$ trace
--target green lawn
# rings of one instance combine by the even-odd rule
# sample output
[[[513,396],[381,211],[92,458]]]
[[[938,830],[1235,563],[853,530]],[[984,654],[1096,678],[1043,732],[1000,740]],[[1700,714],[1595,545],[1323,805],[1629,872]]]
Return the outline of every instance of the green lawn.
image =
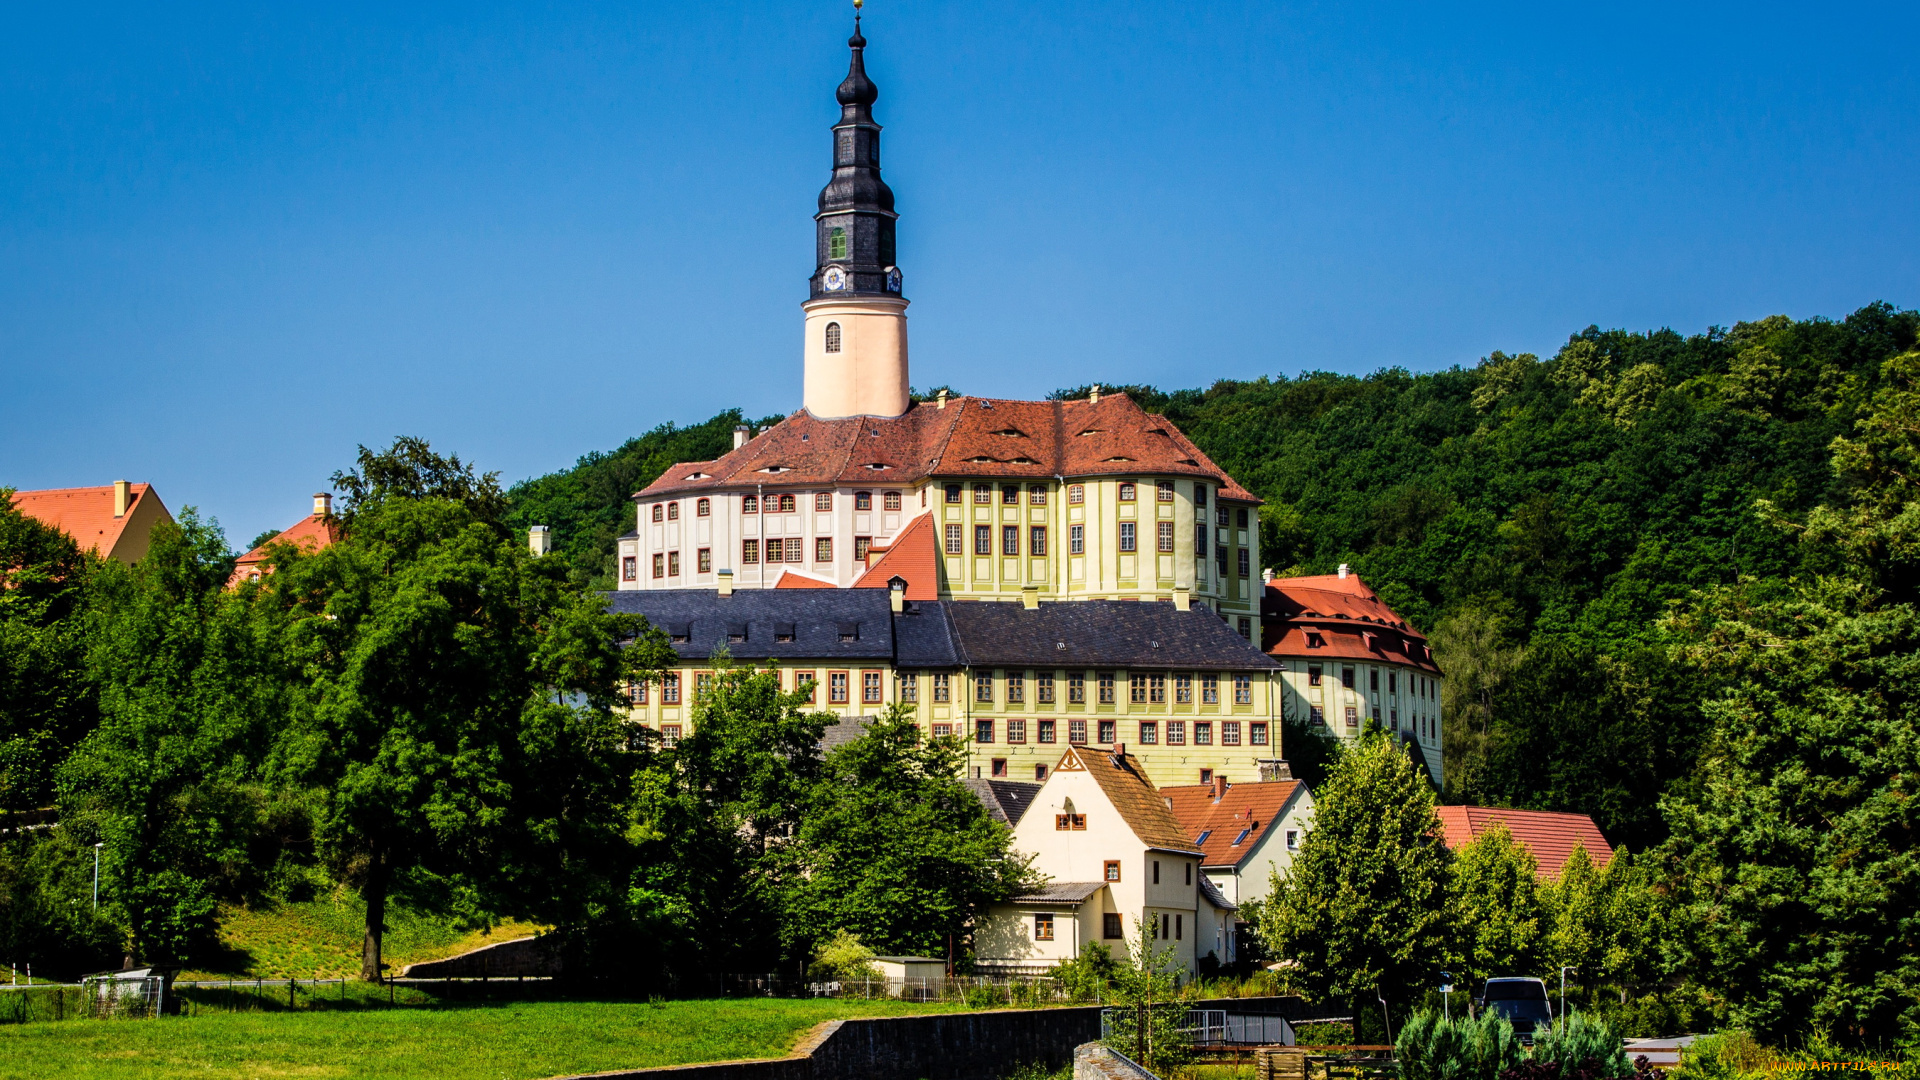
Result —
[[[369,1080],[522,1080],[581,1072],[784,1055],[811,1026],[828,1019],[948,1010],[964,1007],[859,1001],[728,999],[660,1003],[526,1002],[451,1008],[324,1012],[203,1013],[194,1017],[131,1021],[77,1021],[0,1025],[0,1079],[59,1076],[63,1080],[144,1080],[160,1076],[239,1080],[365,1078]]]
[[[241,977],[282,978],[358,977],[365,907],[352,892],[342,889],[311,901],[277,904],[264,908],[225,907],[220,914],[220,939],[225,952],[182,978]],[[389,909],[383,955],[397,974],[405,964],[447,957],[492,943],[527,936],[540,928],[508,920],[487,930],[464,928],[453,920],[421,914],[396,905]]]

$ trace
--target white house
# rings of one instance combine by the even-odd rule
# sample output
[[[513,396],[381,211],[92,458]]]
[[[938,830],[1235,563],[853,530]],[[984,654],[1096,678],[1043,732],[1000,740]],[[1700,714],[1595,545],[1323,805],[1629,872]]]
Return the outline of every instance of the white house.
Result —
[[[1013,829],[1013,847],[1034,857],[1034,868],[1051,879],[1047,887],[993,907],[975,937],[976,964],[986,972],[1041,972],[1077,955],[1085,943],[1098,943],[1124,959],[1130,937],[1144,930],[1156,947],[1170,949],[1172,969],[1191,976],[1197,969],[1197,957],[1213,953],[1220,962],[1230,962],[1233,943],[1233,907],[1201,873],[1203,853],[1189,838],[1138,760],[1117,745],[1112,751],[1070,745]]]
[[[1217,776],[1212,784],[1161,788],[1184,832],[1203,853],[1202,870],[1207,879],[1236,907],[1268,897],[1274,872],[1286,873],[1311,824],[1313,805],[1312,794],[1304,783],[1290,778],[1232,784]],[[1285,772],[1284,763],[1275,763],[1277,772]]]

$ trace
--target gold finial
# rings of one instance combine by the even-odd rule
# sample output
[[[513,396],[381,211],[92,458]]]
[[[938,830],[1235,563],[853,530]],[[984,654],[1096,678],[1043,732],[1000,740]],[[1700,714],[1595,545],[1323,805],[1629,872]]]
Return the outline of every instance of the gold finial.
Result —
[[[863,0],[853,0],[853,5],[857,12],[863,7]]]

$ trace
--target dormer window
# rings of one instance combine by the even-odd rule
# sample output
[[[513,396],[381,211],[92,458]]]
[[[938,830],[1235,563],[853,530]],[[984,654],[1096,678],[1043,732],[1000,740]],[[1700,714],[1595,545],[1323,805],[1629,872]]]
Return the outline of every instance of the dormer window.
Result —
[[[859,624],[854,622],[843,622],[838,624],[838,634],[840,642],[856,642],[859,638]]]
[[[774,639],[776,643],[794,643],[796,627],[794,623],[788,622],[775,622]]]
[[[991,433],[998,436],[1019,437],[1027,437],[1026,433],[1021,431],[1016,428],[1009,427]]]
[[[825,328],[824,351],[828,353],[841,353],[842,341],[842,332],[840,324],[836,322],[829,322]]]
[[[848,258],[848,244],[845,228],[836,226],[831,228],[828,235],[828,259],[838,260]]]

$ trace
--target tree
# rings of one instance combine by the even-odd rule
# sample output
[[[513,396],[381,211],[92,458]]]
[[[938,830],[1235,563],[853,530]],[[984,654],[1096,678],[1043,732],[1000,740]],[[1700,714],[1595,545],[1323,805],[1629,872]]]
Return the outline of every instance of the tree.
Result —
[[[1528,848],[1515,842],[1504,823],[1498,823],[1459,850],[1452,864],[1450,923],[1458,937],[1454,947],[1456,980],[1472,988],[1489,977],[1536,970],[1543,933],[1537,862]]]
[[[895,704],[870,723],[864,734],[829,753],[810,791],[788,867],[785,924],[788,951],[798,954],[835,932],[848,932],[888,952],[937,956],[981,922],[990,904],[1037,882],[1010,846],[1010,832],[990,817],[980,799],[957,780],[964,753],[954,739],[924,741],[909,709]]]
[[[493,477],[405,437],[382,453],[361,448],[357,469],[333,477],[346,496],[338,542],[310,554],[283,544],[269,556],[277,569],[261,586],[278,609],[285,648],[299,670],[299,700],[278,752],[286,773],[323,793],[318,836],[337,874],[358,888],[367,905],[361,977],[379,979],[388,898],[404,894],[443,908],[455,897],[528,899],[535,892],[563,912],[564,877],[539,890],[532,882],[580,854],[566,845],[605,836],[608,786],[590,779],[604,767],[596,759],[619,742],[611,711],[627,678],[646,676],[647,650],[622,650],[619,642],[641,636],[641,620],[615,614],[567,585],[565,564],[536,559],[505,528],[506,501]]]
[[[1442,841],[1431,788],[1391,737],[1372,734],[1342,755],[1316,797],[1313,823],[1285,877],[1275,871],[1269,907],[1259,929],[1271,953],[1296,963],[1303,988],[1314,998],[1370,1002],[1375,993],[1405,1004],[1430,983],[1447,961],[1448,854]]]
[[[95,695],[85,676],[85,643],[79,616],[86,602],[88,580],[98,561],[83,553],[70,537],[21,513],[12,501],[13,489],[0,487],[0,813],[46,806],[53,797],[55,767],[95,722]]]

